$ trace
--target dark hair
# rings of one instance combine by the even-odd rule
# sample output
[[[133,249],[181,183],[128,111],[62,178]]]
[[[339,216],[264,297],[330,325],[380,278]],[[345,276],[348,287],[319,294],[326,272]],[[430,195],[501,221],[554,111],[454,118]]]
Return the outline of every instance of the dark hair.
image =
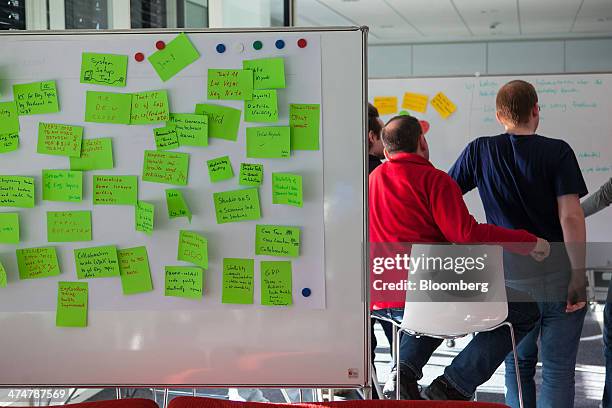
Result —
[[[422,128],[419,122],[415,117],[404,115],[394,117],[388,121],[382,133],[382,138],[383,144],[388,153],[404,152],[413,153],[417,151],[419,139],[422,134]]]
[[[515,126],[529,122],[532,109],[538,104],[538,99],[536,91],[532,84],[521,80],[515,80],[507,83],[499,90],[496,99],[496,108],[499,115],[504,119],[510,122]]]
[[[381,135],[382,127],[378,119],[379,117],[379,113],[376,107],[369,103],[368,104],[368,132],[371,131],[375,133],[379,138]],[[370,141],[369,140],[366,135],[366,140]]]

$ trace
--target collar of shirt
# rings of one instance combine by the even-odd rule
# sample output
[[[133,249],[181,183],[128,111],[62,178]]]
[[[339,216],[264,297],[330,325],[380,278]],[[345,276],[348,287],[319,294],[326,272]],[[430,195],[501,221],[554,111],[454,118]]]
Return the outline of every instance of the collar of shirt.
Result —
[[[414,153],[399,152],[394,154],[389,159],[390,162],[403,162],[416,164],[429,166],[434,167],[430,161],[419,155]]]

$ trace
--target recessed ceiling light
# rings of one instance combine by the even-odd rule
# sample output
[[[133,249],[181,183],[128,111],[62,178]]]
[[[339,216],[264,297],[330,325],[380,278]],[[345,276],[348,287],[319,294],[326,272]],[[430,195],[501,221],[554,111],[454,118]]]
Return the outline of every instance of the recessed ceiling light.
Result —
[[[490,29],[493,30],[497,29],[497,27],[502,23],[500,22],[492,22],[489,26]]]

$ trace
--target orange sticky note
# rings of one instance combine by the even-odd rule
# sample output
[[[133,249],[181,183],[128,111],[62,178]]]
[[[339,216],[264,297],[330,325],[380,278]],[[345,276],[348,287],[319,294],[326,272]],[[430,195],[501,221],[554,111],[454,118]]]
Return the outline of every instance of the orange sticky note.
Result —
[[[415,93],[406,92],[403,97],[402,108],[422,113],[426,112],[428,101],[429,103],[429,96],[427,95]]]
[[[391,97],[386,96],[382,97],[374,97],[374,105],[377,109],[380,115],[386,115],[396,113],[398,110],[398,101],[397,97]]]
[[[435,110],[439,113],[442,118],[447,119],[450,115],[456,111],[456,107],[450,99],[449,100],[444,93],[440,92],[432,98],[431,103]]]

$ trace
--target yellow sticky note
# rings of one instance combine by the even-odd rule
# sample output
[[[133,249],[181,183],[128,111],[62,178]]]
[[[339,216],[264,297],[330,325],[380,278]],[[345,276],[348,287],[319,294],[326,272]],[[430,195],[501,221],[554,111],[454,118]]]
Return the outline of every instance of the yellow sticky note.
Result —
[[[450,115],[456,111],[456,107],[450,99],[448,99],[444,93],[440,92],[432,98],[430,103],[439,114],[442,118],[447,119]]]
[[[393,96],[393,97],[382,96],[380,97],[374,97],[374,105],[377,109],[380,115],[384,115],[396,113],[398,110],[398,101],[397,97]]]
[[[426,113],[427,106],[429,99],[429,95],[420,94],[416,93],[406,92],[403,97],[402,108],[422,113]]]

